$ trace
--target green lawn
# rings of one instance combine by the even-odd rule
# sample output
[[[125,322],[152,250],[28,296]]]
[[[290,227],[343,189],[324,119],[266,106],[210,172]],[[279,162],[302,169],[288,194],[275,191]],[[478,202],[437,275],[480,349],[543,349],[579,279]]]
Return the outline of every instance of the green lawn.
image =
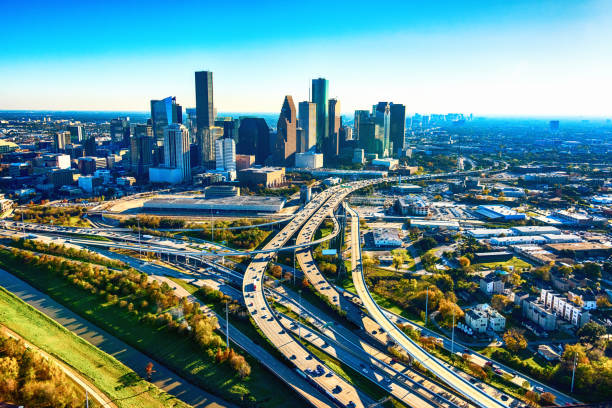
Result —
[[[28,341],[67,364],[86,377],[99,389],[116,402],[119,407],[134,407],[138,408],[159,407],[188,407],[188,405],[161,391],[156,387],[141,379],[137,374],[117,360],[79,337],[73,334],[54,321],[28,305],[0,286],[0,323],[17,333]]]
[[[516,271],[516,269],[520,270],[524,268],[528,268],[532,267],[532,265],[516,257],[514,257],[509,260],[502,262],[496,262],[484,263],[474,264],[474,266],[482,269],[486,268],[491,269],[497,269],[512,266]]]
[[[15,273],[56,300],[127,343],[156,359],[196,385],[237,404],[250,404],[254,402],[259,406],[266,407],[283,406],[286,401],[291,401],[296,406],[304,404],[285,387],[286,386],[249,356],[245,356],[252,369],[251,375],[246,379],[240,379],[227,364],[217,365],[212,355],[201,349],[188,337],[170,332],[163,328],[157,328],[141,323],[137,318],[118,308],[102,302],[101,298],[78,289],[61,278],[51,273],[37,275],[18,270],[9,265],[5,265],[0,259],[0,266],[7,270]]]

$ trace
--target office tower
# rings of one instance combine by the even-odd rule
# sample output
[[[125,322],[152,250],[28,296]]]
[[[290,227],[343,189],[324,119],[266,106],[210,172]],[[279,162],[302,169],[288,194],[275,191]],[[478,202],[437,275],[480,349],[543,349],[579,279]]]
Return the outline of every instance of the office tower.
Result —
[[[134,134],[130,140],[130,148],[131,168],[133,172],[138,180],[145,180],[148,176],[149,169],[153,164],[153,133],[152,126],[148,125],[138,124],[134,126]]]
[[[377,152],[381,158],[389,156],[390,148],[390,105],[386,102],[380,102],[373,107],[373,115],[375,119],[376,127],[376,133],[377,147],[381,142],[382,144],[381,148],[377,148],[376,154]]]
[[[186,125],[190,133],[190,136],[192,140],[192,144],[195,141],[197,125],[197,121],[196,110],[195,108],[186,108],[185,111],[187,116],[184,124]]]
[[[164,128],[173,123],[182,123],[182,107],[176,103],[176,97],[168,97],[162,100],[151,100],[150,104],[151,106],[151,118],[154,137],[157,142],[163,142],[164,138]]]
[[[312,79],[312,101],[317,105],[316,110],[317,123],[316,124],[317,130],[316,134],[317,142],[317,149],[322,152],[324,142],[327,140],[329,134],[328,111],[328,82],[325,78]]]
[[[268,126],[263,118],[241,118],[238,130],[237,154],[255,155],[255,164],[264,164],[270,155],[270,131]]]
[[[357,138],[359,147],[368,153],[378,153],[379,147],[376,142],[376,124],[370,112],[365,110],[357,110],[355,113],[355,117],[354,121],[355,125],[355,138]]]
[[[299,103],[298,108],[298,125],[304,130],[305,142],[305,152],[316,145],[317,139],[317,105],[312,102],[304,101]]]
[[[96,156],[97,152],[97,143],[94,135],[89,137],[83,142],[83,148],[85,156]]]
[[[167,168],[180,170],[180,178],[182,182],[187,182],[191,180],[190,150],[189,135],[187,128],[183,125],[174,123],[167,126],[164,130],[164,167]]]
[[[223,171],[232,172],[236,172],[236,148],[235,141],[230,138],[223,138],[221,139],[217,139],[215,143],[215,150],[216,170]]]
[[[297,121],[295,105],[291,96],[287,95],[284,100],[277,126],[277,133],[275,145],[275,152],[274,164],[282,166],[289,166],[293,165],[295,152],[296,152],[296,137]]]
[[[390,103],[390,130],[389,134],[390,142],[390,156],[399,156],[399,152],[403,149],[404,145],[405,125],[406,121],[405,106],[401,104]]]
[[[215,126],[211,126],[202,130],[202,132],[199,132],[202,136],[197,142],[199,152],[202,160],[201,165],[208,167],[214,166],[215,156],[215,142],[224,136],[224,131],[223,127]]]
[[[222,127],[223,129],[223,138],[229,138],[234,139],[235,142],[237,138],[237,131],[239,123],[238,119],[236,121],[231,117],[220,117],[215,119],[215,126]]]
[[[339,153],[340,141],[340,131],[341,123],[340,106],[340,102],[336,99],[329,99],[328,104],[328,110],[329,108],[328,116],[329,120],[328,131],[328,139],[326,145],[325,151],[326,156],[337,157]]]
[[[129,146],[130,140],[130,126],[129,117],[124,118],[118,118],[110,120],[110,136],[112,142],[118,142],[125,147]]]
[[[209,71],[199,71],[195,73],[196,108],[196,121],[198,130],[208,127],[213,126],[215,118],[214,112],[213,93],[213,73]]]
[[[202,165],[214,160],[214,141],[212,132],[209,129],[215,125],[215,114],[213,98],[213,73],[209,71],[197,71],[195,75],[196,109],[196,144],[198,145],[202,158]]]
[[[303,153],[307,151],[308,151],[307,146],[307,141],[306,134],[305,130],[300,127],[299,126],[296,130],[296,153]]]
[[[68,131],[64,131],[60,132],[57,132],[54,136],[54,150],[57,152],[64,151],[69,144],[71,144],[71,133]]]
[[[80,143],[83,139],[83,129],[81,125],[71,125],[67,127],[67,131],[70,133],[71,142],[69,142],[73,144]]]

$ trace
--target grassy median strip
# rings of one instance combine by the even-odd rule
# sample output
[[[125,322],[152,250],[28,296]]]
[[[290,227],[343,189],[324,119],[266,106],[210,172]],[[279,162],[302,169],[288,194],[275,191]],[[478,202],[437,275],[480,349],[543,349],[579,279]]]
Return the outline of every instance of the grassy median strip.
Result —
[[[226,364],[216,364],[214,356],[198,347],[192,339],[161,327],[155,327],[144,324],[137,318],[116,306],[103,302],[100,297],[81,290],[52,272],[29,272],[17,265],[5,261],[0,254],[0,267],[22,278],[57,301],[98,326],[167,366],[192,383],[204,389],[238,405],[268,407],[284,406],[287,401],[296,406],[303,406],[303,402],[283,384],[253,359],[247,360],[252,367],[252,371],[249,377],[242,379]]]
[[[146,408],[151,407],[188,407],[188,405],[165,393],[156,387],[142,379],[133,371],[114,358],[72,333],[56,322],[25,303],[0,286],[0,323],[17,333],[31,343],[67,364],[86,377],[120,407]]]

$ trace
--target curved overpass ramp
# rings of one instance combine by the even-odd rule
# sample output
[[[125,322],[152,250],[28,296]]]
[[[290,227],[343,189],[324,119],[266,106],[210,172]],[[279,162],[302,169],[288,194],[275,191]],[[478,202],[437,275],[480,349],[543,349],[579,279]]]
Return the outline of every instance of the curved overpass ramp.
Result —
[[[357,263],[352,272],[353,282],[358,295],[369,313],[390,337],[410,355],[427,369],[458,392],[463,395],[477,405],[484,408],[507,408],[503,404],[470,383],[427,352],[398,328],[375,302],[366,286],[361,263],[361,245],[352,245],[352,254]],[[358,214],[347,205],[348,212],[351,216],[352,225],[351,232],[353,242],[358,243],[360,238]]]

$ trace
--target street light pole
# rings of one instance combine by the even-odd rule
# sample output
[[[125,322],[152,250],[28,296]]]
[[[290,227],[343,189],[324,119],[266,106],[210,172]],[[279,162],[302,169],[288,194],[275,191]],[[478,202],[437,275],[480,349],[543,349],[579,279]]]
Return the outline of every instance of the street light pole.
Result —
[[[575,353],[574,358],[573,367],[571,384],[571,388],[570,392],[574,393],[573,392],[574,384],[576,365],[577,359],[577,353]]]
[[[426,294],[425,311],[425,325],[427,324],[428,310],[428,290],[429,288],[427,286],[426,290]]]
[[[229,350],[230,346],[229,339],[229,319],[228,306],[228,302],[226,299],[226,342],[228,350]]]
[[[454,337],[455,319],[455,312],[453,307],[453,313],[452,328],[451,345],[451,353],[454,354]]]
[[[295,283],[296,267],[296,261],[295,263],[296,251],[294,247],[293,254],[293,284],[295,287]]]
[[[299,298],[298,303],[299,307],[298,316],[298,336],[301,341],[301,290],[298,290]]]

